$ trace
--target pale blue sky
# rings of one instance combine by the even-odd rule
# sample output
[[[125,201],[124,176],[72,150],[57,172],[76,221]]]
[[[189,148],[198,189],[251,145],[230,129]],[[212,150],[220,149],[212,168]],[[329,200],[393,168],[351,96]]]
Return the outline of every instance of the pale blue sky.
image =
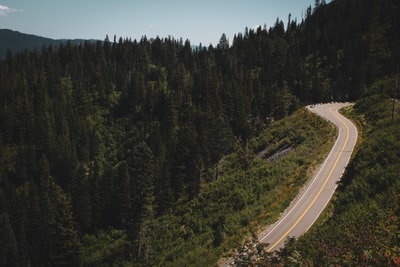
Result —
[[[273,25],[278,17],[286,23],[289,13],[300,22],[305,11],[309,5],[314,6],[315,0],[89,0],[0,0],[0,28],[16,30],[22,32],[58,39],[68,38],[97,39],[103,40],[107,34],[112,39],[114,35],[125,38],[140,39],[144,34],[149,38],[158,36],[163,37],[172,36],[177,39],[189,39],[192,45],[198,45],[201,41],[202,45],[217,44],[221,34],[225,33],[231,42],[235,33],[243,32],[246,26],[250,28],[266,24],[268,28]]]

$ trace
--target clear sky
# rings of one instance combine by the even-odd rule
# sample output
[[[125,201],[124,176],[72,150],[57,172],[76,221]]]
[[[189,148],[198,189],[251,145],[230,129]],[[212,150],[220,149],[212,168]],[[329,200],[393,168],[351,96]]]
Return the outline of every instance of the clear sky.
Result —
[[[140,39],[144,34],[149,38],[158,36],[162,38],[170,36],[177,38],[189,39],[192,45],[198,45],[201,41],[202,45],[217,44],[223,32],[231,41],[235,33],[244,32],[245,27],[252,28],[258,25],[266,24],[268,28],[274,25],[277,17],[287,23],[289,13],[300,22],[308,6],[314,6],[315,0],[0,0],[0,29],[9,29],[31,34],[57,39],[103,39],[108,35],[112,41],[114,35],[124,38]]]

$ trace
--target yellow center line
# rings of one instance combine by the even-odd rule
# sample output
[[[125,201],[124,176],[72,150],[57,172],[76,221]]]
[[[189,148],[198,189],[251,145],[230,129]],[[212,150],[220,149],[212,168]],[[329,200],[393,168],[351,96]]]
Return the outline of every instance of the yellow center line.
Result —
[[[315,197],[313,198],[312,202],[311,202],[300,216],[288,230],[272,245],[267,249],[267,253],[273,250],[284,238],[288,236],[288,235],[298,224],[304,217],[316,201],[322,192],[325,187],[327,183],[330,179],[333,173],[333,172],[337,165],[349,140],[349,128],[345,122],[338,116],[333,112],[332,111],[332,106],[329,110],[332,114],[344,124],[346,129],[346,138],[344,143],[342,147],[339,152],[339,154],[335,161],[322,186]]]

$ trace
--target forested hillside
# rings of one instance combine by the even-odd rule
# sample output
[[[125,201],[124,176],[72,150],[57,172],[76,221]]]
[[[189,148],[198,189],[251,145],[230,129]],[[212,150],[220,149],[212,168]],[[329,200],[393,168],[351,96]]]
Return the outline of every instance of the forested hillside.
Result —
[[[176,217],[186,213],[187,203],[198,198],[207,186],[219,178],[218,164],[223,156],[233,151],[246,151],[250,139],[307,103],[325,101],[355,100],[375,92],[393,94],[387,86],[371,86],[377,79],[393,79],[399,59],[400,35],[399,2],[394,0],[336,0],[329,4],[317,0],[314,8],[309,7],[304,21],[278,21],[270,28],[246,29],[230,42],[223,33],[217,47],[203,47],[193,50],[190,42],[171,38],[113,39],[76,45],[69,43],[7,56],[0,65],[0,266],[56,266],[105,265],[117,262],[133,263],[137,265],[168,264],[177,255],[162,259],[156,258],[169,250],[156,242],[153,230],[163,217],[176,222]],[[220,245],[230,232],[226,230],[225,217],[208,225],[198,225],[196,231],[215,230],[204,240],[210,250]],[[231,212],[243,211],[252,202],[243,199]],[[191,233],[183,234],[187,229],[181,224],[182,238],[192,237]],[[251,222],[244,219],[243,226]]]

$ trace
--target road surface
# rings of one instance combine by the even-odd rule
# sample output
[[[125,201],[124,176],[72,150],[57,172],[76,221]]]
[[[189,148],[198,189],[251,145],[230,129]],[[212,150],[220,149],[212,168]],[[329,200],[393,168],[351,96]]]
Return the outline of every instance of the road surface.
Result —
[[[339,113],[338,110],[346,106],[352,105],[349,103],[334,103],[311,106],[308,109],[331,122],[338,128],[338,137],[332,149],[317,173],[301,194],[284,214],[270,229],[267,233],[260,237],[259,242],[269,244],[267,251],[269,252],[282,248],[287,237],[299,237],[309,229],[321,213],[331,198],[350,158],[357,140],[358,134],[357,130],[353,123]]]

